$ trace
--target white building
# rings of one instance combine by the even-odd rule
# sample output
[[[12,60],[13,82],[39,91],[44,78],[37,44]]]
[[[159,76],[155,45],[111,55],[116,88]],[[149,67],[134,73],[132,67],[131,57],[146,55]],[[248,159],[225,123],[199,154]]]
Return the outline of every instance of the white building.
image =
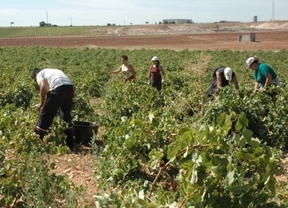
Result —
[[[163,19],[162,22],[164,24],[188,24],[186,23],[191,24],[193,23],[192,19]]]

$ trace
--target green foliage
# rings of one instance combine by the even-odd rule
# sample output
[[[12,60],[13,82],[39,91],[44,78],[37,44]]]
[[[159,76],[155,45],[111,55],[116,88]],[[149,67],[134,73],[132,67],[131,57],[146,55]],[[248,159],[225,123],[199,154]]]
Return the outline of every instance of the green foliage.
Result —
[[[0,203],[1,207],[5,207],[9,205],[13,206],[36,207],[43,207],[48,205],[56,207],[76,207],[77,203],[72,186],[63,176],[56,175],[50,172],[53,165],[48,164],[47,156],[48,158],[55,148],[52,143],[44,145],[32,131],[34,125],[32,115],[31,113],[24,114],[25,110],[21,108],[16,108],[12,105],[8,105],[0,110],[0,134],[1,138],[0,143],[0,158],[1,162],[0,171]]]
[[[120,81],[111,80],[105,90],[101,108],[105,113],[101,120],[107,128],[103,136],[106,146],[98,157],[100,185],[104,188],[108,182],[118,184],[121,188],[133,181],[144,189],[125,188],[125,192],[118,195],[102,196],[97,199],[100,204],[117,204],[117,206],[139,206],[164,207],[168,204],[172,206],[218,207],[224,204],[228,207],[265,207],[282,206],[281,201],[278,205],[275,201],[276,184],[275,175],[281,174],[282,170],[280,162],[281,150],[285,147],[287,135],[284,125],[286,120],[286,111],[286,105],[280,103],[286,95],[285,90],[276,88],[270,90],[277,92],[277,97],[272,99],[269,95],[252,92],[253,78],[249,71],[242,75],[241,66],[245,70],[245,65],[236,61],[231,62],[231,57],[236,56],[243,57],[243,61],[248,56],[247,52],[215,51],[196,52],[183,51],[173,54],[173,58],[183,61],[170,66],[171,58],[165,62],[166,66],[168,79],[160,93],[141,82],[130,83],[125,85]],[[206,95],[213,69],[209,66],[228,65],[234,67],[241,85],[241,80],[250,80],[250,87],[245,81],[241,86],[240,90],[236,91],[232,86],[219,90],[218,95],[213,102],[207,102]],[[157,54],[163,54],[169,56],[170,51],[161,51]],[[142,80],[145,75],[140,72],[136,76]],[[161,185],[168,182],[168,187]],[[185,59],[189,55],[191,60]],[[282,82],[285,83],[285,77],[283,77]]]
[[[26,109],[29,107],[33,95],[31,92],[30,88],[23,84],[20,86],[13,86],[17,88],[13,88],[7,89],[2,93],[0,95],[0,106],[5,106],[8,104],[13,104],[17,107],[22,107]]]
[[[184,130],[182,135],[179,135],[174,142],[169,145],[168,152],[168,160],[181,166],[179,177],[180,193],[186,193],[181,198],[186,201],[187,205],[191,205],[203,207],[222,207],[224,202],[226,207],[262,207],[267,204],[268,200],[275,196],[275,180],[274,176],[280,174],[282,170],[279,164],[279,157],[280,153],[267,146],[262,144],[258,139],[252,137],[252,132],[247,129],[248,120],[243,112],[239,115],[232,112],[229,116],[222,112],[217,118],[217,123],[215,127],[203,125],[196,129]],[[236,120],[236,126],[232,125],[234,120]],[[235,128],[235,132],[230,131]]]
[[[288,108],[283,102],[288,93],[283,88],[275,87],[268,90],[271,92],[276,92],[277,96],[273,99],[268,93],[256,93],[249,89],[243,87],[240,91],[231,90],[231,88],[226,88],[219,91],[218,96],[216,101],[207,106],[206,114],[204,119],[201,120],[209,124],[216,123],[216,117],[222,112],[230,113],[234,111],[234,112],[239,113],[244,112],[247,116],[249,121],[248,128],[253,132],[253,136],[258,138],[265,143],[271,146],[280,148],[281,150],[287,146],[288,131],[287,122],[287,114]]]
[[[88,99],[86,95],[86,97],[82,94],[77,94],[73,101],[74,103],[73,108],[71,113],[73,117],[73,120],[82,121],[95,121],[100,119],[97,119],[97,115],[95,115],[93,108],[92,108]]]
[[[169,141],[168,136],[175,130],[172,123],[164,123],[162,122],[173,115],[164,112],[165,99],[163,95],[158,93],[155,89],[143,84],[133,83],[124,84],[124,83],[117,82],[115,83],[111,83],[110,94],[106,93],[105,100],[102,104],[102,109],[109,109],[106,115],[102,117],[102,122],[107,129],[103,137],[107,143],[99,158],[99,170],[102,176],[112,179],[116,182],[124,182],[130,177],[138,177],[145,176],[143,172],[143,166],[149,159],[148,155],[151,150],[156,149],[162,149],[164,145]],[[115,170],[111,173],[111,168]],[[102,164],[106,167],[101,168]],[[139,94],[140,91],[145,93]],[[112,90],[116,88],[120,90]]]
[[[244,112],[239,115],[233,112],[229,116],[224,113],[219,115],[215,126],[202,125],[192,128],[181,128],[177,137],[168,145],[167,152],[167,156],[168,162],[163,166],[164,170],[162,180],[165,179],[165,172],[169,174],[167,167],[180,167],[173,179],[178,186],[174,192],[164,190],[160,187],[156,187],[153,193],[149,190],[155,181],[149,185],[149,178],[137,182],[142,188],[134,190],[128,187],[119,195],[112,194],[109,198],[111,204],[117,203],[119,207],[132,205],[152,207],[164,207],[168,204],[174,207],[178,204],[185,204],[185,207],[193,206],[198,207],[222,207],[224,203],[226,207],[272,207],[273,203],[268,202],[275,198],[276,190],[276,184],[275,175],[282,174],[282,169],[279,163],[281,152],[274,149],[261,143],[259,139],[252,137],[252,132],[247,129],[248,120]],[[154,147],[149,154],[151,168],[155,169],[163,157],[163,150]],[[97,201],[102,204],[109,204],[108,198],[98,196]],[[113,158],[114,163],[123,163],[114,170],[120,170],[124,168],[124,162],[119,162],[118,158]],[[132,163],[127,154],[131,155],[131,152],[126,152],[125,164]],[[232,132],[232,128],[238,130]],[[162,169],[158,167],[160,174]],[[111,172],[110,177],[115,175]],[[122,148],[126,149],[123,143]],[[130,176],[130,181],[134,178]],[[139,150],[137,151],[143,153],[143,151]],[[120,151],[115,154],[119,155]],[[136,177],[138,181],[140,177]],[[146,200],[149,194],[148,201]]]
[[[228,207],[288,207],[287,203],[284,199],[287,192],[277,189],[286,185],[275,181],[275,175],[281,174],[282,169],[279,159],[287,144],[287,105],[285,105],[287,80],[286,71],[288,64],[282,61],[288,55],[286,50],[276,52],[254,51],[197,51],[149,50],[143,49],[137,50],[74,48],[10,47],[0,49],[0,87],[1,91],[0,98],[1,109],[0,122],[0,200],[1,206],[15,205],[28,207],[78,207],[75,197],[76,188],[63,176],[53,174],[53,165],[48,164],[45,159],[51,154],[64,154],[68,149],[63,145],[65,139],[63,122],[58,116],[54,120],[46,142],[40,143],[38,138],[33,133],[33,128],[37,118],[37,112],[31,107],[39,101],[39,93],[30,77],[31,68],[39,67],[60,68],[70,77],[76,88],[76,93],[72,115],[74,120],[98,122],[103,129],[101,136],[105,144],[101,151],[94,147],[97,159],[99,186],[102,190],[95,199],[95,205],[105,207],[217,207],[224,204]],[[276,97],[253,92],[253,74],[246,70],[245,59],[255,53],[260,59],[274,67],[281,80],[281,88],[274,88],[270,90],[278,93]],[[206,93],[209,87],[213,69],[221,65],[230,66],[235,72],[240,83],[240,90],[236,91],[233,86],[226,87],[218,91],[216,98],[211,102],[207,101]],[[147,84],[150,60],[153,55],[158,55],[166,75],[163,89],[159,92]],[[119,68],[121,54],[127,54],[136,71],[136,81],[124,84],[121,75],[110,76],[109,72]],[[61,31],[57,28],[40,28],[44,30]],[[113,185],[117,191],[110,193]]]
[[[74,27],[67,26],[55,27],[55,25],[48,25],[43,21],[39,23],[39,27],[31,27],[27,28],[23,27],[1,27],[0,30],[0,37],[5,38],[25,37],[56,36],[73,36],[78,35],[82,36],[84,35],[88,36],[93,34],[93,30],[98,29],[100,29],[100,35],[101,33],[101,27],[99,26],[72,26]]]

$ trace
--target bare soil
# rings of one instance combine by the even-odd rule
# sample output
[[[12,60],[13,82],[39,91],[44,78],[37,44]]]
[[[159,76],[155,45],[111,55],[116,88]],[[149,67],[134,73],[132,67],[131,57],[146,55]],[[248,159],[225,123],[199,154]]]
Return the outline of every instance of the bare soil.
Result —
[[[135,49],[139,49],[143,48],[148,49],[163,49],[182,50],[186,49],[191,50],[202,50],[209,49],[213,50],[218,49],[243,50],[266,50],[277,51],[285,49],[288,49],[288,31],[271,31],[269,32],[256,32],[256,42],[238,42],[238,36],[243,34],[238,32],[228,33],[222,33],[192,34],[162,35],[140,36],[114,36],[82,37],[54,37],[46,38],[48,37],[26,38],[0,39],[0,47],[13,46],[25,46],[62,47],[91,47],[110,48]]]
[[[77,200],[80,207],[88,206],[89,207],[95,207],[94,199],[94,195],[97,195],[98,189],[97,181],[95,177],[96,171],[97,171],[95,155],[84,153],[86,154],[70,154],[59,156],[50,156],[50,162],[56,165],[52,172],[57,174],[66,175],[68,179],[76,185],[76,186],[84,188],[84,192],[77,195]]]
[[[0,38],[0,47],[11,46],[32,46],[55,47],[91,47],[110,48],[135,49],[165,49],[182,50],[186,49],[191,50],[219,49],[242,50],[269,50],[276,51],[288,49],[288,21],[281,21],[277,22],[240,23],[197,24],[171,25],[146,25],[99,28],[99,30],[92,31],[90,35],[84,36],[48,37],[4,38]],[[241,35],[249,34],[254,32],[256,36],[256,42],[238,42],[238,36]]]

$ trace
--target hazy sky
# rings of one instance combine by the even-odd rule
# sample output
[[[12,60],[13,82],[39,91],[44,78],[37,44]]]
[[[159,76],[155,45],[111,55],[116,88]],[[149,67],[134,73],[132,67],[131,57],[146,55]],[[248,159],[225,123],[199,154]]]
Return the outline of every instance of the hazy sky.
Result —
[[[258,21],[268,21],[272,18],[273,4],[273,0],[152,0],[61,0],[1,0],[0,9],[0,26],[10,26],[11,21],[15,23],[11,26],[39,26],[39,22],[43,21],[60,26],[71,25],[105,25],[108,23],[119,25],[144,24],[148,21],[150,25],[165,19],[171,19],[175,18],[184,19],[192,19],[195,23],[204,22],[217,22],[222,20],[248,22],[252,21],[254,16],[258,16]],[[274,0],[274,15],[276,20],[288,20],[288,0]]]

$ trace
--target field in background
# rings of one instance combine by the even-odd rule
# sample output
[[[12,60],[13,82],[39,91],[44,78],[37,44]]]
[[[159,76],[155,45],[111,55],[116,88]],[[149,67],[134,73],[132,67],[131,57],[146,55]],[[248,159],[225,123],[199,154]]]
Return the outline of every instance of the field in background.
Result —
[[[223,49],[236,50],[269,50],[276,51],[288,49],[288,24],[285,20],[280,22],[235,23],[190,24],[176,25],[143,25],[121,26],[95,26],[51,27],[44,28],[36,27],[23,27],[0,28],[0,47],[13,46],[31,46],[60,47],[118,48],[131,50],[136,49],[172,49],[177,51],[186,49],[191,50]],[[256,33],[256,41],[248,43],[238,42],[238,36],[251,33]]]
[[[247,32],[288,31],[288,21],[276,21],[272,22],[261,22],[243,23],[239,22],[229,23],[215,23],[181,24],[172,24],[142,25],[114,26],[70,26],[48,27],[0,27],[0,38],[30,37],[57,36],[107,36],[105,35],[119,36],[132,35],[130,36],[139,35],[154,35],[177,34],[194,34],[203,33],[236,32]]]
[[[0,28],[0,37],[2,38],[6,38],[27,37],[38,37],[49,36],[47,37],[56,36],[88,36],[92,34],[93,30],[100,28],[99,26],[84,26],[72,27],[67,26],[63,27],[10,27]]]

